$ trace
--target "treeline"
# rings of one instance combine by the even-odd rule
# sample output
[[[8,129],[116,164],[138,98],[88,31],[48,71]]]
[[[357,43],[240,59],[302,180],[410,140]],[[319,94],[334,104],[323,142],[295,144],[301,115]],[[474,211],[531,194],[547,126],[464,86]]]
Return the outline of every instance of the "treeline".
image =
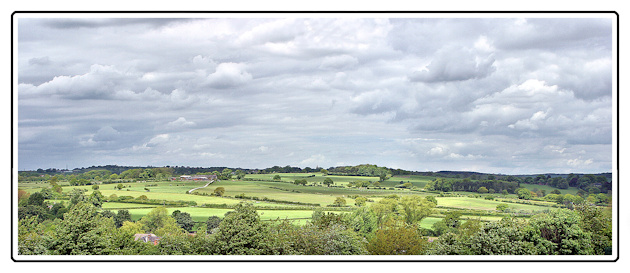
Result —
[[[79,193],[64,210],[57,209],[54,217],[41,217],[37,215],[20,214],[18,225],[18,255],[368,255],[608,255],[612,253],[612,220],[601,209],[583,204],[576,205],[575,210],[561,209],[539,214],[525,220],[507,217],[497,222],[482,222],[473,218],[463,222],[458,213],[448,213],[428,231],[420,227],[419,223],[426,217],[434,213],[437,200],[415,196],[388,196],[369,206],[361,207],[351,212],[339,214],[315,210],[309,222],[298,225],[286,220],[262,221],[252,204],[240,203],[222,217],[212,216],[197,227],[195,237],[190,234],[196,224],[187,212],[174,211],[171,215],[164,207],[156,207],[138,221],[133,221],[127,210],[120,210],[116,213],[101,210],[91,202],[89,196],[82,200]],[[40,210],[53,210],[38,196],[33,195],[26,200],[26,206],[36,207]],[[148,233],[158,235],[150,244],[135,239],[135,235]],[[438,237],[431,242],[428,235]]]
[[[377,165],[365,164],[361,165],[353,166],[345,166],[329,168],[328,171],[329,174],[340,175],[363,176],[371,176],[380,177],[382,181],[387,177],[393,176],[391,170],[385,167],[378,167]]]
[[[491,193],[501,193],[505,191],[512,194],[519,188],[519,184],[516,182],[493,180],[474,181],[467,178],[460,180],[453,180],[438,178],[427,183],[424,189],[431,191],[439,191],[444,192],[459,191],[478,192],[479,189],[483,187]]]
[[[231,169],[224,167],[190,167],[182,166],[148,167],[144,168],[109,165],[74,169],[71,174],[54,168],[44,170],[40,168],[36,171],[20,171],[18,181],[47,181],[53,176],[70,181],[74,178],[71,185],[85,185],[91,183],[90,180],[141,179],[164,179],[171,176],[202,174],[217,174],[220,179],[231,179],[233,172],[240,180],[247,173],[300,173],[320,172],[335,175],[370,176],[380,177],[382,181],[394,175],[418,175],[439,177],[447,180],[460,179],[458,186],[469,188],[466,179],[470,181],[498,181],[531,184],[547,185],[559,189],[566,189],[570,187],[575,187],[589,193],[595,194],[600,193],[609,193],[612,189],[612,173],[590,174],[570,174],[566,175],[558,174],[543,174],[526,176],[485,174],[476,172],[448,171],[432,172],[419,172],[394,169],[368,164],[361,165],[332,167],[325,169],[320,167],[312,168],[308,167],[302,168],[288,165],[283,167],[275,166],[264,169],[245,169],[239,168]],[[499,188],[492,186],[495,190]]]

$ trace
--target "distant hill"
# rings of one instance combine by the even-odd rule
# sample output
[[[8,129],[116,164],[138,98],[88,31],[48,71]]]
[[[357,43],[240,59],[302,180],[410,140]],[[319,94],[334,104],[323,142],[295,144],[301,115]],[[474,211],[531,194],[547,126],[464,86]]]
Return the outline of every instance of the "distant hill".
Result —
[[[328,168],[329,171],[338,172],[344,168],[352,170],[367,166],[375,168],[381,168],[389,170],[394,175],[416,175],[433,176],[455,178],[468,178],[475,177],[478,179],[485,179],[489,176],[494,176],[497,180],[511,176],[519,178],[536,177],[542,174],[533,174],[511,175],[486,173],[467,171],[449,171],[427,172],[413,171],[380,167],[375,165],[363,164],[364,165],[350,166],[332,167]],[[107,170],[113,173],[119,174],[127,170],[134,169],[159,168],[152,166],[129,166],[106,165],[102,166],[95,166],[76,168],[72,170],[54,169],[38,169],[35,171],[23,171],[26,172],[34,172],[42,174],[69,173],[83,173],[94,170]],[[299,167],[286,166],[284,167],[274,166],[269,168],[261,169],[231,168],[233,170],[241,170],[247,173],[259,173],[257,172],[272,173],[303,172],[317,172],[321,170],[321,167],[313,168],[307,167],[303,169]],[[173,169],[173,173],[179,175],[185,175],[218,171],[220,172],[227,167],[200,167],[178,166],[161,166]],[[559,177],[566,178],[570,174],[544,173],[543,175],[550,178]],[[612,172],[605,173],[593,174],[597,176],[605,176],[609,181],[612,180]],[[580,176],[584,175],[584,173],[573,173]]]

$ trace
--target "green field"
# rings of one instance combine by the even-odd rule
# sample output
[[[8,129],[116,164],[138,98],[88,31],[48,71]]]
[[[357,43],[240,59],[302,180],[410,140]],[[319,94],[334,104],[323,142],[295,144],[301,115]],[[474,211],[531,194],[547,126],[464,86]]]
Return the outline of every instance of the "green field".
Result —
[[[551,207],[525,204],[509,203],[492,200],[488,200],[481,198],[459,197],[437,197],[438,203],[438,208],[443,207],[464,209],[477,210],[488,211],[492,211],[496,210],[496,206],[500,204],[507,204],[510,209],[515,210],[535,212],[552,209],[555,209]],[[539,202],[540,205],[548,205],[550,206],[556,204],[549,202]]]
[[[436,178],[434,177],[423,176],[415,175],[403,175],[399,176],[394,176],[387,180],[382,182],[381,185],[383,187],[393,187],[397,185],[409,182],[410,183],[414,186],[420,188],[424,188],[428,182]]]
[[[311,210],[259,210],[258,213],[261,217],[262,220],[307,219],[311,218],[313,211]],[[167,208],[169,214],[176,210],[189,213],[195,222],[204,222],[211,216],[223,217],[230,209],[208,208],[183,207],[181,208]],[[153,208],[139,208],[137,209],[128,209],[131,215],[133,220],[138,220],[150,212]],[[117,209],[109,209],[115,213],[119,210]],[[333,213],[339,213],[338,211]]]
[[[496,221],[502,218],[501,214],[495,216],[497,204],[507,204],[510,212],[528,215],[548,210],[556,209],[554,203],[530,200],[526,201],[517,200],[515,194],[505,195],[495,195],[496,200],[485,200],[488,194],[480,195],[476,193],[464,192],[449,193],[443,198],[437,193],[423,192],[424,186],[436,177],[414,175],[394,176],[380,183],[380,187],[356,188],[347,187],[350,182],[362,181],[377,182],[379,177],[326,175],[318,173],[280,173],[281,181],[273,181],[274,174],[247,174],[243,180],[220,180],[206,187],[195,190],[193,194],[187,194],[190,189],[206,186],[207,181],[142,181],[121,183],[125,187],[120,190],[116,187],[119,183],[100,184],[98,190],[108,199],[114,195],[118,197],[129,196],[135,199],[141,196],[154,200],[177,201],[194,201],[197,205],[187,207],[177,206],[167,207],[169,214],[176,210],[190,213],[195,222],[204,222],[210,216],[222,216],[232,209],[200,207],[206,205],[220,205],[233,206],[242,202],[248,202],[259,208],[258,212],[263,220],[291,219],[299,223],[306,223],[313,213],[313,207],[325,208],[333,204],[337,198],[345,198],[347,208],[355,208],[355,196],[362,196],[368,199],[368,206],[387,196],[394,194],[401,196],[413,194],[423,196],[436,196],[438,205],[432,216],[424,219],[421,223],[422,228],[430,228],[436,222],[441,220],[444,212],[455,209],[465,212],[461,219],[479,219],[483,221]],[[103,209],[114,211],[124,209],[129,210],[134,220],[138,220],[154,208],[163,204],[144,204],[115,202],[103,202]],[[42,182],[36,183],[19,183],[19,188],[31,194],[51,185]],[[91,184],[84,186],[63,186],[63,192],[67,193],[76,188],[86,190],[86,196],[94,191]],[[547,186],[520,184],[530,190],[539,189],[549,193],[555,189]],[[217,187],[223,187],[225,191],[222,197],[212,195]],[[395,187],[404,183],[412,183],[413,190]],[[325,178],[333,179],[334,186],[330,187],[323,184]],[[293,183],[297,179],[306,179],[307,185],[297,185]],[[574,194],[578,192],[574,187],[560,192]],[[235,197],[245,195],[245,199]],[[524,204],[514,202],[529,202]],[[59,185],[68,185],[63,182]],[[500,202],[504,200],[511,202]]]
[[[576,195],[579,189],[571,187],[567,189],[559,189],[551,187],[552,186],[545,185],[529,184],[521,183],[520,185],[525,188],[529,189],[531,191],[536,189],[545,191],[547,195],[548,194],[555,190],[559,190],[563,195],[565,194],[569,194]]]

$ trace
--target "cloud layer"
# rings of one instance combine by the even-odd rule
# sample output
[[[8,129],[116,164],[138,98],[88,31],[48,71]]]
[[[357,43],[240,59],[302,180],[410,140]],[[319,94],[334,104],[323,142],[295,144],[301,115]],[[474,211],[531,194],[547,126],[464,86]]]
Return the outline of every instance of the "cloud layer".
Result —
[[[412,170],[465,170],[508,173],[569,172],[603,172],[612,171],[613,99],[613,67],[612,22],[610,18],[557,19],[539,18],[461,19],[453,18],[369,19],[340,18],[182,19],[98,19],[20,18],[18,22],[18,121],[19,169],[79,167],[103,164],[217,166],[261,168],[279,165],[322,167],[368,163]]]

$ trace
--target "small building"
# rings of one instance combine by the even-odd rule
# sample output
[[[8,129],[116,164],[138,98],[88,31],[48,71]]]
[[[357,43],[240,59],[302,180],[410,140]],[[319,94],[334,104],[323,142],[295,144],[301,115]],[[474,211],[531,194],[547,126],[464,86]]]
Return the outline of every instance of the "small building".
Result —
[[[187,175],[183,175],[179,177],[179,180],[188,180],[201,181],[212,180],[216,180],[218,176],[214,175],[197,175],[193,176]]]
[[[161,237],[159,237],[154,234],[135,234],[135,239],[133,240],[137,241],[140,240],[146,243],[153,243],[153,245],[157,245],[158,244]]]

